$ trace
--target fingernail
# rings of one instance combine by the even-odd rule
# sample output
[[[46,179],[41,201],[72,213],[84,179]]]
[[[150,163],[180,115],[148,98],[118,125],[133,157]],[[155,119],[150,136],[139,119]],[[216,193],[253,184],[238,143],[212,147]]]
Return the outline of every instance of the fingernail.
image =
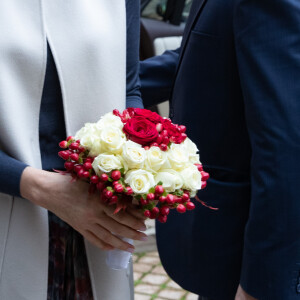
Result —
[[[139,230],[141,231],[145,231],[147,228],[144,224]]]
[[[140,241],[148,241],[148,237],[144,236],[146,237],[142,237],[141,236]]]
[[[132,253],[133,253],[135,249],[133,248],[129,248],[125,251]]]

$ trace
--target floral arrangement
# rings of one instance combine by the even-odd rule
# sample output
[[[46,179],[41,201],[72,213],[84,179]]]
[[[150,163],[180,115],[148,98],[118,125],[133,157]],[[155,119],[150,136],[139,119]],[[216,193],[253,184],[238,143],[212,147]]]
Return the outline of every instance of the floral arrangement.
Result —
[[[156,113],[145,109],[129,108],[121,113],[117,110],[106,114],[96,123],[88,123],[76,133],[75,137],[69,137],[58,145],[65,150],[59,152],[59,156],[66,160],[64,165],[67,173],[71,174],[74,179],[84,179],[90,182],[90,193],[100,191],[101,200],[111,205],[116,205],[115,213],[126,208],[129,203],[134,203],[141,206],[146,217],[157,219],[162,223],[166,222],[170,209],[175,209],[180,213],[195,209],[195,205],[190,198],[196,197],[197,191],[205,187],[209,174],[204,171],[200,161],[197,146],[186,136],[186,126],[173,124],[170,119],[161,117]]]

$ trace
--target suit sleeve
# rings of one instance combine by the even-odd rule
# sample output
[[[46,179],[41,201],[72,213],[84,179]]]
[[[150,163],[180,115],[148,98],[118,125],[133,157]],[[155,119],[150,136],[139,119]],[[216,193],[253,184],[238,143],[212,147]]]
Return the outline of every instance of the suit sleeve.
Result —
[[[172,89],[174,81],[179,57],[179,53],[180,49],[172,51],[167,51],[160,56],[156,56],[141,62],[140,65],[141,92],[145,107],[149,107],[170,99]]]
[[[261,300],[266,299],[280,300],[285,299],[300,299],[300,117],[300,0],[235,0],[234,29],[236,50],[239,70],[244,98],[247,124],[252,149],[251,172],[251,202],[249,219],[246,227],[243,262],[241,276],[241,285],[249,294]]]

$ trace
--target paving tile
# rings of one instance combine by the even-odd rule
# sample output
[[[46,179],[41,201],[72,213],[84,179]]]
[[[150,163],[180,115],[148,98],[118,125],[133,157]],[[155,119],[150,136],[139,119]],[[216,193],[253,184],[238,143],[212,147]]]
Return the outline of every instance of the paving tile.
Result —
[[[198,300],[199,296],[195,294],[191,293],[188,293],[186,299],[187,300]]]
[[[186,291],[180,290],[165,289],[161,291],[158,296],[164,298],[172,300],[178,300],[182,298]]]
[[[152,274],[148,274],[142,279],[142,283],[153,285],[160,285],[164,283],[169,280],[168,276],[164,275]]]
[[[143,263],[153,265],[157,265],[161,262],[160,261],[159,257],[147,256],[148,255],[144,256],[141,259],[140,257],[139,263]]]
[[[150,271],[152,269],[152,265],[142,263],[138,262],[139,263],[135,263],[133,266],[134,273],[135,272],[146,273]]]
[[[139,279],[140,279],[143,274],[143,273],[138,272],[134,272],[133,274],[134,278],[134,281],[138,280]]]
[[[142,293],[150,295],[152,295],[158,292],[159,288],[160,287],[152,285],[146,284],[137,284],[139,285],[135,286],[135,292],[138,293]]]
[[[151,300],[151,296],[147,295],[139,294],[136,293],[134,297],[135,300]]]
[[[136,255],[132,255],[132,260],[134,264],[138,259],[138,256]]]
[[[147,253],[147,256],[150,256],[159,257],[159,255],[157,251],[153,251],[155,252],[151,252]]]
[[[163,267],[160,265],[156,266],[151,272],[151,273],[160,274],[167,274]]]
[[[182,288],[175,282],[171,280],[172,281],[168,282],[167,286],[171,288],[182,290]]]

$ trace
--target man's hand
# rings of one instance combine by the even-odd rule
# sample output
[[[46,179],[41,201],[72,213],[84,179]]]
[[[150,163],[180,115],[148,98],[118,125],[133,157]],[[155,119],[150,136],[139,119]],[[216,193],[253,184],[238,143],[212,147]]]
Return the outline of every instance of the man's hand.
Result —
[[[257,300],[257,299],[251,296],[244,291],[240,285],[239,285],[235,298],[235,300]]]
[[[114,207],[106,205],[101,202],[99,194],[90,195],[88,192],[89,184],[80,180],[75,183],[71,183],[71,177],[27,167],[24,171],[21,178],[21,195],[35,204],[45,208],[55,214],[84,236],[88,240],[93,244],[103,250],[109,250],[115,248],[131,252],[133,252],[134,247],[114,235],[117,235],[136,240],[146,240],[147,238],[145,234],[138,231],[146,229],[143,216],[141,212],[131,207],[126,211],[122,211],[114,215]]]

